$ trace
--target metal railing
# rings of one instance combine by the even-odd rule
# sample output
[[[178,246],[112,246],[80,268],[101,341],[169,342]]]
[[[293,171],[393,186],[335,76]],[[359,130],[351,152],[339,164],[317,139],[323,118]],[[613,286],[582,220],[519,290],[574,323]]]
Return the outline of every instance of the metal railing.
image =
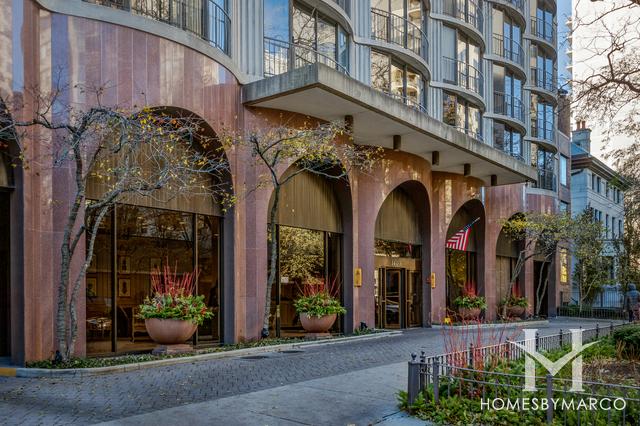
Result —
[[[443,57],[443,79],[445,83],[449,83],[457,85],[477,93],[481,96],[483,95],[483,75],[477,68],[465,62],[455,59],[447,57]]]
[[[502,0],[502,2],[507,3],[512,5],[516,8],[523,12],[524,12],[524,0]]]
[[[350,15],[350,0],[333,0],[334,4],[335,3],[343,9],[347,14],[348,15]]]
[[[547,21],[538,19],[532,16],[531,21],[531,34],[536,37],[543,39],[554,45],[556,41],[556,25]]]
[[[428,48],[428,42],[427,38],[420,27],[405,18],[379,9],[371,8],[371,35],[372,39],[395,44],[412,51],[425,59],[427,58]]]
[[[522,152],[522,144],[518,149],[514,149],[514,146],[510,144],[504,142],[504,139],[500,139],[498,140],[494,140],[494,147],[504,152],[522,162],[526,162]]]
[[[479,131],[474,131],[474,130],[459,126],[451,126],[453,127],[457,130],[463,133],[480,141],[484,141],[484,139],[482,135]]]
[[[348,69],[329,56],[307,46],[295,44],[280,40],[267,37],[264,37],[264,76],[267,77],[280,74],[314,63],[322,63],[343,73],[349,75]]]
[[[525,110],[522,100],[512,95],[509,95],[502,92],[494,91],[494,113],[506,116],[524,122]]]
[[[413,97],[403,95],[385,90],[379,90],[384,94],[393,98],[400,102],[413,108],[423,113],[427,113],[426,107],[420,101]]]
[[[531,84],[536,87],[540,88],[547,91],[555,93],[557,88],[555,75],[553,73],[541,70],[536,67],[531,67]]]
[[[625,320],[629,318],[622,308],[610,307],[601,307],[585,306],[581,308],[577,305],[567,305],[563,306],[559,306],[557,313],[560,316],[583,318],[600,319],[616,319]]]
[[[165,23],[191,33],[207,41],[229,55],[230,45],[230,19],[228,13],[212,0],[82,0],[87,2],[120,9]]]
[[[554,171],[555,170],[551,170],[538,168],[537,172],[538,176],[537,181],[535,187],[552,191],[557,191],[557,177]]]
[[[497,55],[503,58],[518,64],[521,66],[524,66],[524,52],[521,46],[521,44],[514,40],[508,39],[506,44],[503,36],[499,34],[493,34],[493,49],[492,47],[493,54]]]
[[[443,9],[443,13],[445,14],[461,20],[475,27],[478,31],[483,32],[483,16],[480,1],[482,0],[445,0]]]
[[[472,369],[485,373],[492,373],[483,370],[488,367],[504,361],[513,361],[521,359],[525,356],[524,350],[512,343],[516,343],[522,346],[532,346],[539,351],[549,351],[561,348],[571,343],[572,332],[560,329],[557,334],[542,336],[537,331],[534,339],[511,342],[509,339],[497,344],[477,347],[472,344],[460,351],[432,356],[427,356],[423,350],[419,356],[415,353],[411,354],[411,360],[408,364],[408,386],[407,390],[409,403],[413,403],[420,392],[432,386],[435,393],[434,398],[438,398],[437,392],[442,389],[440,378],[450,374],[453,369]],[[615,330],[628,325],[624,323],[615,325],[611,322],[608,326],[601,328],[599,324],[592,328],[582,330],[582,342],[585,343],[612,335]],[[523,390],[524,376],[519,376],[519,389]]]
[[[532,120],[531,131],[531,136],[535,138],[542,139],[546,140],[552,143],[554,142],[554,135],[553,122],[547,121],[537,121]]]

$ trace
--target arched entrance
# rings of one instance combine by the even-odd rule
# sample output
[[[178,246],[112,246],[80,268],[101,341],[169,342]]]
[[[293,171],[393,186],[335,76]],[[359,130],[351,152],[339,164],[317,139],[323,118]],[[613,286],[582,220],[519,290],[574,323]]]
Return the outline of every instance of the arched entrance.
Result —
[[[424,290],[424,277],[429,271],[423,266],[428,264],[428,249],[423,242],[429,241],[427,229],[428,219],[428,195],[423,186],[416,182],[408,182],[393,190],[384,201],[377,215],[375,227],[375,268],[374,275],[376,328],[398,328],[419,327],[427,324],[429,316],[428,296]]]
[[[479,200],[475,199],[466,202],[454,215],[449,225],[446,236],[445,249],[446,289],[447,316],[451,316],[455,309],[454,300],[460,296],[473,295],[484,295],[484,258],[485,218],[484,207]]]
[[[138,307],[151,292],[151,272],[168,266],[179,275],[196,270],[195,293],[203,296],[207,306],[213,310],[214,316],[198,327],[192,343],[201,347],[220,343],[223,339],[225,308],[225,279],[232,274],[224,264],[223,247],[224,235],[229,228],[230,215],[223,213],[220,203],[208,194],[192,193],[178,196],[160,188],[150,196],[130,195],[114,207],[100,225],[96,239],[93,258],[86,275],[86,348],[89,355],[146,351],[156,346],[147,334],[144,321],[137,318]],[[100,199],[104,191],[103,183],[90,179],[87,189],[87,203]],[[224,180],[223,184],[230,186],[230,176],[214,177],[196,175],[203,187],[209,187],[212,179]],[[213,130],[201,124],[202,136],[215,137]],[[94,218],[87,216],[86,221],[90,224]]]
[[[11,194],[14,186],[14,182],[9,151],[9,143],[0,139],[0,235],[4,236],[0,240],[0,357],[6,357],[11,356],[11,278],[10,272],[11,248],[11,208]]]
[[[271,319],[269,323],[270,334],[278,336],[301,336],[304,332],[293,304],[296,299],[305,292],[306,286],[322,283],[345,305],[344,278],[345,265],[344,238],[344,227],[349,218],[343,212],[350,211],[350,204],[342,196],[344,182],[330,180],[309,172],[304,172],[297,175],[281,188],[279,205],[276,220],[278,244],[278,266],[277,277],[271,293]],[[344,331],[344,319],[340,318],[334,325],[332,332]]]
[[[498,303],[510,296],[519,297],[524,297],[524,256],[520,255],[524,247],[524,241],[520,240],[515,240],[505,232],[503,227],[500,232],[496,244],[496,262],[495,267],[496,287],[496,300]],[[513,215],[510,219],[517,217],[517,215]]]

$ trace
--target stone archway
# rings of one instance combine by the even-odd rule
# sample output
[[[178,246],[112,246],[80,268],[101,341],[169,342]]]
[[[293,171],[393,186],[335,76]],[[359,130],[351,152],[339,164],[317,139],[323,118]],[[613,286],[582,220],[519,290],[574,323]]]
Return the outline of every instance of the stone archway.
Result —
[[[449,316],[454,310],[454,300],[460,296],[471,295],[486,296],[485,291],[486,287],[484,282],[485,254],[484,246],[485,242],[485,226],[486,222],[484,205],[477,199],[472,199],[463,204],[456,212],[452,218],[447,230],[445,242],[446,305]]]
[[[428,192],[422,183],[415,181],[406,181],[399,185],[387,195],[377,214],[374,235],[374,287],[376,328],[404,328],[425,326],[430,324],[431,312],[431,302],[430,293],[424,284],[430,276],[430,217]]]

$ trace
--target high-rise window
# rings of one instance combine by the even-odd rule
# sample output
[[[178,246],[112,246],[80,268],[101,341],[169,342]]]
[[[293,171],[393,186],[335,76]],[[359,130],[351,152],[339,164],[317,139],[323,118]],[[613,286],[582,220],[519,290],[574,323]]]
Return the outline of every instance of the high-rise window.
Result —
[[[499,149],[500,149],[514,157],[524,161],[524,155],[522,134],[509,126],[494,120],[493,129],[494,146]]]
[[[475,138],[482,139],[481,124],[482,118],[480,109],[466,100],[453,94],[445,92],[443,106],[443,121],[447,124],[453,126]]]
[[[559,168],[560,180],[561,185],[567,186],[567,175],[568,171],[567,169],[568,163],[568,159],[565,155],[560,155],[560,164]]]
[[[373,50],[371,52],[371,86],[411,106],[424,111],[424,106],[425,84],[422,74],[407,65],[397,61],[387,54]]]

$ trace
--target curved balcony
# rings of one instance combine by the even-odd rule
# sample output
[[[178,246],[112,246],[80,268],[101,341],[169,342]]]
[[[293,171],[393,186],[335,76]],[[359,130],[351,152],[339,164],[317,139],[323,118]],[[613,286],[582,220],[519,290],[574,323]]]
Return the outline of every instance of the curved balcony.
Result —
[[[483,16],[481,6],[478,0],[444,0],[443,13],[454,18],[462,21],[470,25],[481,34],[483,33]]]
[[[186,0],[156,0],[152,1],[144,0],[82,0],[87,2],[120,9],[165,23],[191,33],[205,40],[228,55],[230,47],[230,31],[231,25],[228,13],[212,0],[201,0],[197,2]]]
[[[410,21],[402,17],[379,9],[371,8],[371,35],[372,39],[394,44],[409,50],[426,60],[428,56],[428,40],[421,28]]]
[[[264,37],[263,49],[264,53],[264,76],[268,77],[284,73],[310,64],[321,63],[337,70],[349,76],[348,69],[331,57],[310,47],[267,37]]]
[[[479,131],[476,131],[462,127],[458,126],[451,126],[453,127],[457,130],[467,135],[480,141],[484,142],[484,139],[482,135]]]
[[[350,0],[331,0],[340,7],[350,16]]]
[[[483,74],[475,67],[462,61],[447,57],[443,57],[442,70],[443,68],[443,82],[456,85],[475,93],[482,97],[483,95]]]
[[[540,20],[536,18],[532,17],[531,20],[531,36],[536,37],[536,38],[545,42],[549,45],[554,52],[556,51],[556,41],[557,37],[556,30],[556,26],[548,21]]]
[[[424,105],[418,101],[413,97],[403,95],[398,93],[385,90],[379,90],[384,94],[393,98],[398,101],[419,111],[427,115],[427,111]]]
[[[504,116],[519,122],[518,124],[522,131],[524,131],[524,125],[525,109],[522,100],[512,95],[506,94],[502,92],[494,91],[494,113]]]
[[[555,75],[553,73],[544,71],[535,67],[531,67],[530,80],[530,84],[533,88],[538,89],[544,92],[547,96],[553,98],[554,102],[557,94],[557,87]]]
[[[498,149],[506,153],[512,157],[524,163],[525,163],[525,159],[522,153],[522,147],[519,145],[519,149],[515,149],[515,147],[511,145],[504,143],[504,140],[494,141],[494,148]]]
[[[538,188],[553,191],[557,191],[557,178],[554,169],[544,169],[538,168],[537,173],[538,171],[538,177],[537,181],[535,185]]]
[[[514,40],[507,39],[506,44],[504,37],[499,34],[493,34],[492,43],[492,53],[508,62],[518,65],[524,75],[524,52],[520,43]]]

